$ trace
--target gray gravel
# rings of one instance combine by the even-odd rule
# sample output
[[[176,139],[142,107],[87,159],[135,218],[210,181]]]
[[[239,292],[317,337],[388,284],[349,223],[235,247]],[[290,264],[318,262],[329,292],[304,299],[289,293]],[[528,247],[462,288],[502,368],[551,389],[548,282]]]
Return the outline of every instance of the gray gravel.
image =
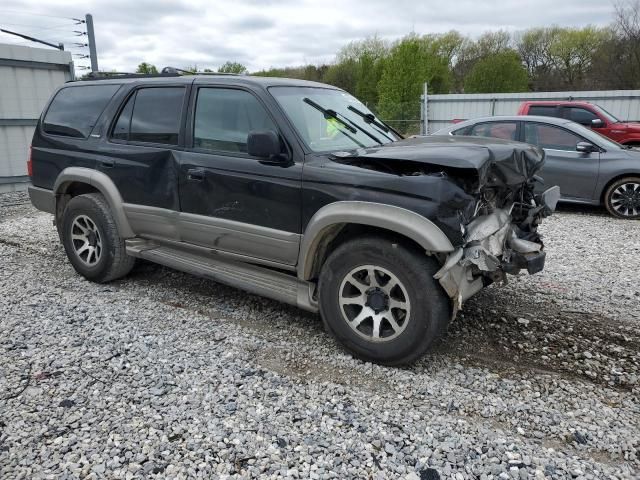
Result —
[[[0,197],[0,479],[15,478],[371,478],[446,479],[639,478],[640,466],[640,308],[640,222],[618,221],[596,212],[562,211],[544,224],[548,253],[547,269],[541,275],[518,277],[505,287],[491,287],[466,304],[464,311],[435,350],[410,368],[392,369],[353,360],[325,334],[318,317],[208,281],[141,262],[128,278],[106,285],[91,284],[75,274],[64,255],[49,215],[34,211],[20,195]]]

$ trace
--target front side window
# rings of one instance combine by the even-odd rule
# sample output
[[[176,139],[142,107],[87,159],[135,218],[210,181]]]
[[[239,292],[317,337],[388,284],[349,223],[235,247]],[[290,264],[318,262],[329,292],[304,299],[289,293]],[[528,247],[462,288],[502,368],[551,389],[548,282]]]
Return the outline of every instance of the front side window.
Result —
[[[489,122],[475,125],[472,127],[468,135],[503,139],[508,140],[517,140],[517,122]]]
[[[88,138],[102,112],[120,86],[113,84],[103,85],[75,86],[61,89],[54,98],[43,120],[43,131],[48,134],[80,138]]]
[[[250,131],[267,130],[277,131],[276,127],[266,110],[255,96],[248,92],[243,90],[223,88],[200,88],[198,92],[195,111],[193,143],[194,148],[212,151],[247,153],[247,140]]]
[[[312,151],[325,152],[379,146],[401,139],[389,129],[363,104],[354,97],[343,91],[335,89],[312,87],[272,87],[268,90],[276,99],[299,134]]]
[[[577,135],[562,128],[554,126],[525,122],[525,142],[531,144],[539,146],[543,148],[570,151],[575,151],[577,143],[585,141],[584,139]]]
[[[599,118],[596,114],[586,109],[577,107],[567,107],[568,113],[568,119],[577,123],[590,126],[592,121]]]
[[[185,87],[151,87],[140,89],[130,96],[115,124],[112,134],[112,138],[120,140],[171,145],[177,145],[180,127],[181,115],[185,91]]]

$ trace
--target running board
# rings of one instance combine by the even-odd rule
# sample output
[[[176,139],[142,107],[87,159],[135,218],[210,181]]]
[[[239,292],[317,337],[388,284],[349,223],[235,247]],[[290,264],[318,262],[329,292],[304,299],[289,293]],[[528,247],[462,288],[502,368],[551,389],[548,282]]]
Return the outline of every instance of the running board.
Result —
[[[296,276],[276,271],[256,265],[194,253],[187,250],[165,245],[149,240],[136,238],[126,240],[126,253],[131,256],[144,259],[175,269],[203,277],[262,296],[293,305],[312,312],[318,312],[317,303],[313,300],[312,295],[314,285],[308,282],[299,280]]]

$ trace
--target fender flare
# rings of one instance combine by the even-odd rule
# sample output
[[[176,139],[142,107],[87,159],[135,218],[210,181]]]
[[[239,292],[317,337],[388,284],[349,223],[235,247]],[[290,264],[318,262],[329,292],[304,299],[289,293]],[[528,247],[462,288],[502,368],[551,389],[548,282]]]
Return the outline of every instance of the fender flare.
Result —
[[[309,280],[312,276],[316,254],[321,247],[324,237],[334,231],[336,227],[348,224],[357,224],[375,227],[395,232],[416,242],[427,252],[452,252],[454,248],[449,239],[440,228],[431,221],[417,213],[401,207],[372,202],[354,201],[338,201],[325,206],[316,212],[309,222],[305,230],[301,244],[298,260],[298,277],[303,280]]]
[[[131,238],[135,236],[123,209],[123,200],[116,186],[110,178],[102,172],[84,167],[68,167],[63,170],[57,178],[53,188],[56,198],[60,195],[64,195],[69,185],[75,182],[89,184],[98,190],[106,199],[113,214],[119,233],[122,238]]]

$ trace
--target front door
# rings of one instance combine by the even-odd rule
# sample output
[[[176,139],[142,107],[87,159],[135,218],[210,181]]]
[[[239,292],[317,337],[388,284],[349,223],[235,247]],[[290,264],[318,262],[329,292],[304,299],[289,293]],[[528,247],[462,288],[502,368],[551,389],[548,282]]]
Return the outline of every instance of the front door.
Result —
[[[186,150],[179,153],[179,190],[181,209],[180,222],[181,238],[187,242],[235,254],[291,265],[296,264],[301,228],[301,202],[302,158],[296,158],[283,140],[283,150],[291,161],[282,163],[266,162],[247,153],[247,137],[251,130],[271,130],[280,133],[276,123],[263,104],[253,92],[237,88],[201,86],[193,92],[191,104],[191,124],[187,129]]]
[[[593,200],[599,172],[600,155],[598,152],[586,153],[576,151],[576,145],[580,142],[589,142],[576,134],[559,126],[532,122],[523,122],[523,136],[525,142],[542,147],[546,153],[546,160],[540,175],[544,180],[544,189],[558,185],[563,198],[586,201]]]

